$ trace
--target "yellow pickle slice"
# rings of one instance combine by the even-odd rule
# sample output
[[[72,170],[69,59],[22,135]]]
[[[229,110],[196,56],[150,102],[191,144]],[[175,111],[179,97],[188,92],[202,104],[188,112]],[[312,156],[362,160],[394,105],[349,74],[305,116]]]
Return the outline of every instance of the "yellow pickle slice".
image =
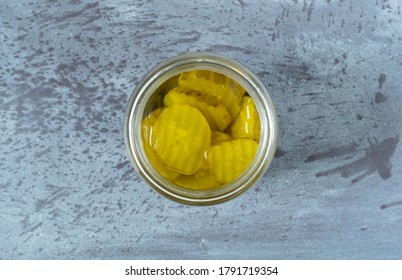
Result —
[[[254,158],[259,145],[255,141],[248,139],[235,139],[237,140],[226,141],[211,147],[207,152],[207,157],[208,167],[211,175],[223,184],[229,183],[241,175],[248,167]]]
[[[236,118],[232,123],[229,128],[229,135],[235,138],[246,138],[254,140],[259,141],[260,135],[260,119],[254,102],[251,97],[245,95],[242,99],[240,106],[240,111]]]
[[[176,104],[165,108],[160,114],[154,125],[151,144],[157,156],[161,162],[171,169],[182,174],[191,175],[205,166],[204,157],[205,150],[210,146],[211,140],[211,132],[208,123],[200,111],[195,108],[188,105],[183,105]]]
[[[172,180],[178,177],[180,174],[168,168],[162,163],[157,159],[155,152],[151,146],[151,139],[153,132],[153,127],[157,119],[162,111],[162,108],[158,108],[149,115],[142,120],[141,130],[142,134],[142,138],[144,146],[144,150],[150,162],[157,172],[167,179]]]

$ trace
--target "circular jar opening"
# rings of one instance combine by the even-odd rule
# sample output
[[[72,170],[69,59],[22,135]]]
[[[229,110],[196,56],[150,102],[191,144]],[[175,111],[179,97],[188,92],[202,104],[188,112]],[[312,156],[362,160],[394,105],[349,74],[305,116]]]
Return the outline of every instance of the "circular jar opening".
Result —
[[[273,159],[277,146],[279,129],[275,106],[266,88],[254,73],[243,65],[227,57],[210,53],[189,53],[172,58],[158,65],[141,80],[130,97],[124,123],[125,133],[125,141],[131,162],[146,182],[161,194],[177,202],[198,205],[208,205],[223,202],[233,198],[246,190],[265,173]]]

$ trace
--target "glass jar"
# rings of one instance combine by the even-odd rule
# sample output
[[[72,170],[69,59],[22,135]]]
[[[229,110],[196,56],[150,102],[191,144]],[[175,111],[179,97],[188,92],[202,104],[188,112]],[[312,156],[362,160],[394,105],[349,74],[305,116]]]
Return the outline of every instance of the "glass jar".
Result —
[[[220,55],[209,53],[190,53],[177,56],[167,60],[157,66],[141,80],[130,97],[124,123],[125,135],[125,141],[129,156],[134,166],[146,182],[157,191],[163,195],[177,202],[196,205],[208,205],[223,202],[233,198],[245,191],[265,173],[273,159],[277,146],[279,132],[277,115],[274,103],[266,88],[256,75],[245,66],[229,58]],[[159,92],[162,85],[170,79],[179,75],[184,72],[193,70],[208,70],[223,74],[240,84],[254,101],[260,118],[261,130],[260,140],[257,152],[251,164],[237,179],[217,189],[203,190],[195,190],[181,187],[172,183],[160,175],[149,161],[145,152],[141,135],[141,122],[152,110],[162,105],[163,95]]]

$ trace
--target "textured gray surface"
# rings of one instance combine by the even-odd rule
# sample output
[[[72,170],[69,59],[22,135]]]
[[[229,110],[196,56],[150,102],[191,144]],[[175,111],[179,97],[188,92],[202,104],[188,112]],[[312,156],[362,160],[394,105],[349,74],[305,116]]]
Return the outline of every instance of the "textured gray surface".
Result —
[[[25,1],[1,0],[0,8],[0,258],[11,259],[329,259],[402,259],[402,150],[400,140],[402,133],[402,31],[401,0],[254,1],[120,1],[85,2],[80,0],[62,1]],[[260,182],[243,195],[227,203],[206,207],[183,206],[161,197],[142,181],[129,163],[123,141],[123,120],[128,98],[136,84],[154,65],[171,56],[188,51],[212,51],[237,59],[256,72],[268,88],[277,104],[281,127],[280,149],[270,169]]]

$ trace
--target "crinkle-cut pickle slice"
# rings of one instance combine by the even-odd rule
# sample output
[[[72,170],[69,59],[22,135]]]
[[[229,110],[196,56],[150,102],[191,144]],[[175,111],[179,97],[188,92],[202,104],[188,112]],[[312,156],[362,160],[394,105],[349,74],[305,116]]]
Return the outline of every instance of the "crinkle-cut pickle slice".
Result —
[[[221,132],[212,130],[211,133],[211,145],[213,145],[217,144],[221,142],[228,141],[232,140],[232,139],[228,134]]]
[[[155,123],[152,135],[152,146],[159,160],[169,168],[182,174],[188,175],[193,174],[205,166],[204,154],[206,149],[210,146],[211,140],[211,131],[208,123],[200,111],[193,107],[188,105],[182,105],[176,104],[163,109]]]
[[[235,139],[237,140],[226,141],[211,147],[207,152],[207,159],[209,170],[211,175],[224,184],[231,182],[242,174],[248,167],[253,160],[259,145],[255,141],[248,139]]]
[[[197,100],[196,96],[187,95],[186,91],[185,91],[177,87],[170,91],[164,98],[164,106],[171,106],[174,104],[186,104],[194,107],[200,111],[204,116],[208,122],[212,130],[224,131],[230,123],[232,119],[226,108],[222,105],[213,106]]]
[[[228,77],[222,74],[211,71],[203,70],[192,70],[194,71],[183,72],[178,79],[178,84],[180,88],[191,91],[194,91],[200,94],[203,99],[207,104],[214,105],[223,104],[233,119],[240,112],[240,99],[245,94],[245,90],[237,83]]]
[[[246,138],[250,139],[255,140],[259,143],[260,133],[260,120],[259,115],[254,102],[251,97],[246,96],[242,98],[240,106],[240,111],[236,118],[228,128],[228,134],[234,138]]]
[[[201,176],[193,175],[181,175],[175,179],[174,182],[176,184],[183,187],[196,190],[204,190],[213,189],[218,187],[222,184],[219,182],[214,178],[208,175]]]
[[[150,162],[157,172],[167,179],[169,180],[173,180],[179,176],[180,174],[168,168],[162,163],[158,160],[156,156],[154,151],[151,146],[151,139],[153,131],[153,127],[158,117],[162,111],[162,108],[158,108],[152,112],[146,117],[143,119],[141,127],[142,137],[145,152]]]

